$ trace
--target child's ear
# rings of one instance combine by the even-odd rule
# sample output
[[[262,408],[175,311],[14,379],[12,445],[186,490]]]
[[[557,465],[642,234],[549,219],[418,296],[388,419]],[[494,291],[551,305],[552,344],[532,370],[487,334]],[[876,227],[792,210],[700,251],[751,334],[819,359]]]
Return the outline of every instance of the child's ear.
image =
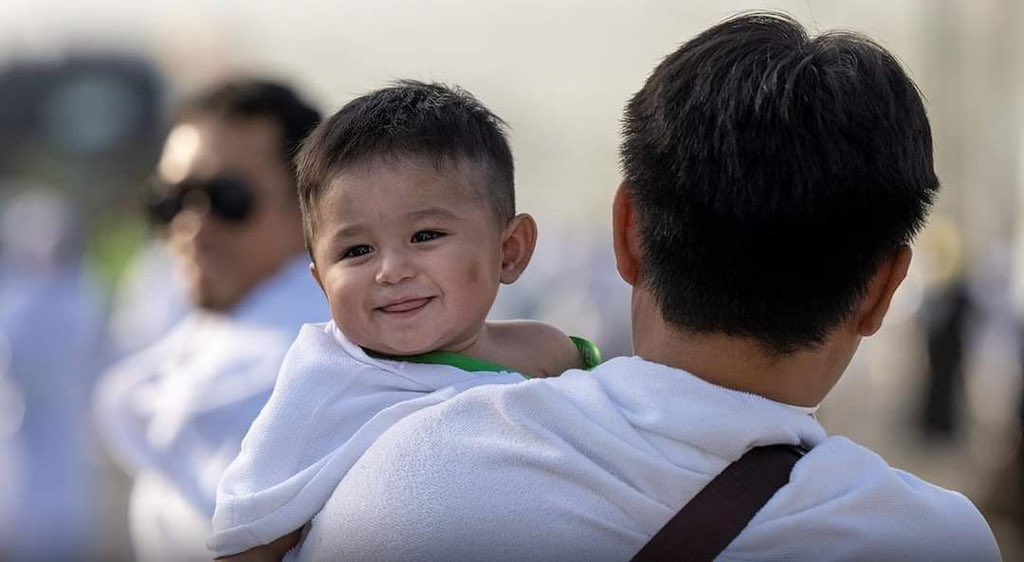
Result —
[[[321,289],[322,292],[327,296],[325,289],[318,270],[314,262],[310,262],[309,268],[311,275]]]
[[[528,264],[535,249],[537,238],[537,224],[531,215],[523,213],[514,217],[507,226],[502,234],[501,263],[500,281],[505,284],[510,284],[517,280]]]

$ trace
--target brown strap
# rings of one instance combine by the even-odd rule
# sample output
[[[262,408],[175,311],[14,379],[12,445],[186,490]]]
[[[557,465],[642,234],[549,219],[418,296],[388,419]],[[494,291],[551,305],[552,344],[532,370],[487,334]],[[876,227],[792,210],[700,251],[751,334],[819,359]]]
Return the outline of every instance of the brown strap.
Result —
[[[752,449],[728,466],[689,502],[632,558],[632,562],[691,561],[711,561],[727,547],[776,492],[787,483],[793,466],[803,456],[803,449],[790,445],[771,445]]]

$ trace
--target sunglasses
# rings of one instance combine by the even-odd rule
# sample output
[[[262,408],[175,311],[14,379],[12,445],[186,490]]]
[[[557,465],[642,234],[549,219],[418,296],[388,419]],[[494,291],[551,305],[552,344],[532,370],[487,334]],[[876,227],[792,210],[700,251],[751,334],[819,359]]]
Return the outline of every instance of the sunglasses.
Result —
[[[146,210],[151,222],[159,226],[166,226],[188,206],[203,204],[212,216],[229,223],[242,223],[250,217],[255,205],[253,191],[247,183],[239,179],[231,177],[214,177],[207,179],[187,179],[175,184],[158,184],[151,189],[146,201]]]

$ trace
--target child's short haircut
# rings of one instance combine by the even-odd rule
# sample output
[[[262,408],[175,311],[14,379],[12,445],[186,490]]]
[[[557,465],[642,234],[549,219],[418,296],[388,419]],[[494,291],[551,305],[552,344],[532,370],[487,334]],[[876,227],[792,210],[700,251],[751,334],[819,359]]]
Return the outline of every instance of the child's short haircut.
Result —
[[[626,107],[621,162],[637,210],[643,254],[640,282],[653,291],[662,314],[670,324],[699,333],[718,333],[755,338],[776,354],[815,346],[850,313],[883,259],[912,238],[922,225],[939,186],[933,167],[931,129],[916,87],[890,53],[863,36],[844,32],[827,33],[811,39],[799,24],[787,16],[771,13],[743,14],[707,30],[667,57]]]
[[[475,186],[490,203],[500,224],[504,226],[515,214],[513,158],[505,134],[506,124],[466,90],[437,83],[402,80],[384,88],[354,99],[315,129],[305,142],[297,158],[299,197],[307,246],[310,250],[316,230],[316,206],[330,181],[343,170],[380,159],[426,158],[440,167],[470,164],[483,173],[478,174],[484,184]]]

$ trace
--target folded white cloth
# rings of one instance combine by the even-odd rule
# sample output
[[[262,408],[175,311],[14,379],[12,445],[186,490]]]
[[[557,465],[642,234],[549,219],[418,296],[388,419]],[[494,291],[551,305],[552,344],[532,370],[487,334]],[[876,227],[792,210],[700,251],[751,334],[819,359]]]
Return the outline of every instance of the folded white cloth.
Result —
[[[383,431],[407,415],[452,397],[466,389],[484,384],[508,384],[525,380],[517,373],[472,373],[444,365],[412,363],[372,358],[345,338],[332,322],[304,326],[284,361],[272,396],[243,441],[240,455],[231,463],[219,484],[211,538],[206,545],[217,557],[237,553],[272,541],[302,527],[318,513],[346,473]]]

